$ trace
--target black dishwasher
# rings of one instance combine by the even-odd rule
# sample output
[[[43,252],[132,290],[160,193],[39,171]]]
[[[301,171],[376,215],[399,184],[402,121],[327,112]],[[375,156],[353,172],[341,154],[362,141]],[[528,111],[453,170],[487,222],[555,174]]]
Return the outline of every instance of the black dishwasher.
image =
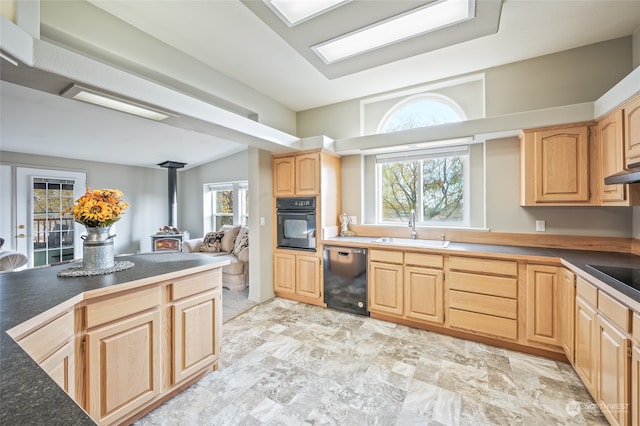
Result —
[[[367,305],[367,249],[332,246],[325,246],[323,251],[324,261],[324,300],[328,308],[339,310],[361,315],[369,316]]]

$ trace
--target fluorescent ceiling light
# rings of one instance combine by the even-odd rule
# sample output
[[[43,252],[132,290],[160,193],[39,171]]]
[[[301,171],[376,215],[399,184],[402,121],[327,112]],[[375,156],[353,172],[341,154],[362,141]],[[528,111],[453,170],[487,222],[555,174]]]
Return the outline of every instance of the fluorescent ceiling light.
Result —
[[[263,0],[290,28],[302,22],[317,16],[352,0]]]
[[[88,89],[74,84],[60,94],[64,97],[71,98],[104,107],[157,121],[160,121],[175,115],[165,111],[160,111],[147,106],[144,106],[131,101],[119,98],[113,95],[98,92],[94,90]]]
[[[475,14],[475,0],[444,0],[439,2],[432,3],[386,20],[312,47],[313,51],[317,54],[328,64],[387,45],[410,38],[441,28],[473,18]]]

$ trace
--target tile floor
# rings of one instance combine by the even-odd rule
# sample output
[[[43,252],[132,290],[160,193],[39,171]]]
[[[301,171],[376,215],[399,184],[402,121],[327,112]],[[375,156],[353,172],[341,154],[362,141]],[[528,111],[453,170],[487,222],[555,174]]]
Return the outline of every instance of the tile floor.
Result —
[[[261,304],[224,324],[220,369],[204,378],[140,420],[137,425],[473,425],[607,425],[605,420],[570,365],[399,325],[277,298]]]

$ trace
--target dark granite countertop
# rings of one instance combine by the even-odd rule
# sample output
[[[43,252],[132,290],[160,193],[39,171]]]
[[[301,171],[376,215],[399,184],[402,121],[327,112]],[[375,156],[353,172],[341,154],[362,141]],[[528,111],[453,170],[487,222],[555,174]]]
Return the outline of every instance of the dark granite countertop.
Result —
[[[423,248],[410,246],[374,243],[375,237],[336,237],[323,240],[323,244],[330,245],[334,244],[344,246],[352,245],[363,247],[382,249],[386,248],[418,250],[451,254],[460,253],[474,253],[486,255],[495,255],[505,258],[530,257],[547,258],[557,258],[567,266],[572,266],[636,301],[640,304],[640,291],[589,267],[588,265],[600,265],[633,268],[640,268],[640,256],[627,253],[621,253],[564,249],[532,247],[450,242],[447,248]]]
[[[133,268],[111,274],[87,277],[61,278],[56,275],[58,271],[79,265],[74,263],[14,272],[0,273],[0,425],[44,424],[51,425],[94,425],[93,421],[15,342],[6,331],[41,313],[46,311],[86,292],[157,276],[179,273],[190,269],[194,272],[220,266],[226,263],[211,257],[194,254],[174,253],[151,253],[117,257],[116,260],[127,260],[136,264]]]

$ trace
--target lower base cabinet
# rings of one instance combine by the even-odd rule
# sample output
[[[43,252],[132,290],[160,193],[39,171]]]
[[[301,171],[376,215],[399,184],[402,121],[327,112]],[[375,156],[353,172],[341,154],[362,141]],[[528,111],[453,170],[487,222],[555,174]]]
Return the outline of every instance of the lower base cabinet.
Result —
[[[314,255],[302,254],[296,254],[291,252],[279,251],[274,252],[274,290],[279,296],[292,298],[312,303],[319,304],[323,304],[323,287],[321,279],[321,270],[322,266],[320,257]]]
[[[69,341],[63,346],[43,361],[40,364],[41,368],[50,375],[55,382],[68,394],[72,397],[75,397],[75,363],[74,346],[73,341]]]
[[[636,425],[640,424],[640,413],[637,412],[640,408],[640,346],[634,343],[632,347],[631,370],[631,393],[630,400],[631,422],[632,425]]]
[[[597,368],[597,402],[601,410],[611,425],[627,425],[629,420],[629,361],[627,349],[631,347],[628,337],[602,316],[598,314],[597,321],[597,357],[598,361]]]
[[[160,394],[161,388],[160,316],[158,309],[138,315],[89,331],[86,336],[87,356],[87,381],[89,393],[88,412],[98,424],[111,424],[135,411]]]
[[[222,323],[222,295],[220,289],[200,294],[175,302],[172,307],[173,353],[173,384],[179,383],[216,361],[220,354],[220,334],[215,325]]]
[[[596,366],[595,354],[593,350],[595,344],[596,334],[596,310],[585,301],[581,296],[576,297],[576,316],[575,339],[575,361],[574,366],[578,375],[581,379],[590,393],[595,396]]]

